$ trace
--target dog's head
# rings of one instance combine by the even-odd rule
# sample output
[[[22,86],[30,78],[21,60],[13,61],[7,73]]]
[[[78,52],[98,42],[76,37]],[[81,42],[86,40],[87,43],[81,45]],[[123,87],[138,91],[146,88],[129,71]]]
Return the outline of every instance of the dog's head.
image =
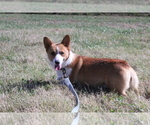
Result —
[[[65,67],[66,65],[66,63],[65,63],[68,58],[69,58],[70,46],[70,39],[69,35],[66,35],[63,39],[61,43],[57,44],[53,43],[51,40],[46,37],[44,37],[43,41],[47,54],[51,64],[54,68],[56,70],[60,70],[60,69]]]

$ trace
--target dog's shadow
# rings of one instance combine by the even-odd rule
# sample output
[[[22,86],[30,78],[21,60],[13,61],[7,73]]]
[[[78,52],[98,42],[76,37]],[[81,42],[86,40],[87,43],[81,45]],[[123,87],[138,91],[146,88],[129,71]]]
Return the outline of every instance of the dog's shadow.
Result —
[[[27,90],[32,91],[37,88],[39,87],[43,87],[44,85],[44,87],[48,89],[47,87],[49,86],[47,85],[53,85],[58,86],[56,85],[60,85],[62,84],[58,81],[54,80],[45,81],[39,80],[35,80],[29,79],[31,80],[25,80],[23,79],[21,83],[20,88],[23,90]],[[102,92],[109,93],[111,90],[104,85],[102,86],[96,87],[92,87],[85,84],[86,85],[73,84],[73,86],[78,93],[86,93],[84,92],[89,93],[97,93]]]
[[[57,81],[53,80],[46,81],[40,80],[35,80],[31,79],[27,80],[26,79],[22,79],[21,81],[15,84],[9,84],[5,85],[2,87],[4,92],[11,92],[14,88],[18,90],[19,91],[26,91],[26,90],[30,92],[32,92],[36,89],[40,87],[45,87],[46,90],[47,88],[47,91],[50,85],[54,85],[53,87],[61,84]],[[79,95],[79,93],[97,93],[102,92],[109,93],[110,91],[111,90],[106,87],[104,86],[93,88],[95,87],[91,87],[87,85],[81,85],[73,84],[73,86]]]
[[[6,84],[2,86],[1,87],[4,92],[10,92],[14,90],[14,89],[18,91],[26,91],[33,92],[33,90],[38,89],[36,88],[43,87],[44,85],[45,89],[47,87],[48,89],[48,85],[54,84],[52,85],[57,84],[57,82],[53,80],[49,81],[37,80],[30,79],[26,80],[27,79],[22,79],[20,82],[12,84],[7,84],[6,86]]]
[[[53,84],[57,83],[56,82],[52,81],[51,82],[50,84],[50,81],[34,80],[30,79],[31,80],[24,80],[23,78],[21,85],[21,89],[26,90],[32,91],[33,90],[39,87],[50,85],[52,83]]]
[[[89,86],[85,84],[84,85],[80,85],[74,84],[76,85],[73,85],[76,90],[80,93],[90,93],[88,94],[92,93],[96,94],[102,92],[106,93],[110,93],[111,91],[109,88],[104,85],[95,87]]]

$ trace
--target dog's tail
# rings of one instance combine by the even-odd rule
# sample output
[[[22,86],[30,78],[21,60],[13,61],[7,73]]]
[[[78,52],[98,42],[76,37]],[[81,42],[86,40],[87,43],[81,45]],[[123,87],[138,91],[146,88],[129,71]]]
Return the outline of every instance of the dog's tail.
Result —
[[[130,80],[130,88],[134,90],[137,95],[139,95],[139,89],[138,91],[139,85],[139,80],[136,73],[133,68],[130,68],[131,77]]]

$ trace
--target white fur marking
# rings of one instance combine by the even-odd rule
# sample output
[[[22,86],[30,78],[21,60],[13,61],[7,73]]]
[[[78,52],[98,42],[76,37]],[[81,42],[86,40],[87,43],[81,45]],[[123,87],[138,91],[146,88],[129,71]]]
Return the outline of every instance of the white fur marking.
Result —
[[[56,48],[57,54],[59,54],[59,50],[60,50],[58,46]]]
[[[48,59],[50,65],[54,68],[55,66],[55,61],[59,61],[60,63],[61,68],[65,68],[66,70],[66,75],[69,76],[70,76],[72,69],[73,68],[67,68],[68,65],[72,63],[73,59],[75,54],[74,53],[73,54],[71,50],[69,53],[71,54],[69,54],[69,58],[65,61],[63,61],[63,57],[59,54],[59,47],[57,47],[57,53],[55,57],[52,61]],[[60,70],[55,71],[57,72],[57,80],[61,78],[62,77],[63,77],[62,71]]]
[[[67,69],[66,70],[66,75],[69,76],[70,76],[72,69],[73,68],[67,68],[68,65],[72,63],[74,55],[70,50],[70,53],[69,58],[65,61],[63,62],[62,67],[63,68]],[[57,73],[57,80],[61,78],[62,77],[63,77],[62,71],[58,70]]]
[[[62,68],[63,58],[60,54],[59,51],[60,50],[58,46],[57,45],[56,51],[56,55],[52,62],[53,62],[53,64],[54,68],[56,64],[55,63],[56,61],[59,62],[60,70]]]

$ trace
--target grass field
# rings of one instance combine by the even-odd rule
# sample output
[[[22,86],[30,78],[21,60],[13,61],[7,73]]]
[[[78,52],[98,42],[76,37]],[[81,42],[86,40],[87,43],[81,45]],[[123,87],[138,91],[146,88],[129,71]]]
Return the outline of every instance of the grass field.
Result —
[[[115,92],[108,93],[100,92],[96,93],[84,91],[80,91],[76,89],[80,99],[80,113],[98,112],[115,113],[141,113],[150,112],[150,45],[150,17],[131,17],[127,16],[123,17],[117,16],[90,16],[44,15],[13,15],[1,14],[0,17],[0,112],[32,113],[40,113],[44,112],[47,113],[70,112],[74,106],[75,102],[73,95],[66,87],[59,84],[56,80],[56,75],[54,70],[48,65],[45,50],[43,44],[43,37],[46,36],[56,43],[61,42],[62,38],[68,33],[71,37],[71,45],[72,51],[79,54],[97,58],[116,58],[126,60],[137,72],[140,82],[140,93],[141,97],[139,100],[132,91],[128,91],[128,97],[118,96]],[[82,119],[88,119],[88,117]],[[9,116],[13,119],[11,115]]]
[[[62,125],[63,122],[63,125],[71,125],[72,121],[74,118],[74,114],[70,113],[6,113],[4,114],[0,114],[0,121],[1,125],[22,125],[44,125]],[[149,113],[80,113],[79,118],[79,124],[77,125],[104,125],[102,124],[109,125],[120,125],[118,124],[125,125],[149,125],[150,122]]]
[[[128,0],[128,2],[122,2],[122,3],[118,1],[119,2],[115,2],[105,3],[104,1],[101,3],[63,3],[57,2],[53,3],[47,2],[12,2],[0,1],[0,12],[150,12],[150,2],[146,1],[142,1],[134,2],[132,4],[132,2]]]

